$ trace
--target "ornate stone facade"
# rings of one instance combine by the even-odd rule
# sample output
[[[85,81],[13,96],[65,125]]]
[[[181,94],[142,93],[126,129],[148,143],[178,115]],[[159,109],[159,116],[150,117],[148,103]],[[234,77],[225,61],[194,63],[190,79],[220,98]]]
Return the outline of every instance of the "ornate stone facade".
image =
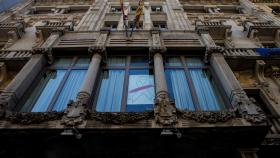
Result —
[[[131,28],[128,33],[123,26],[124,22],[119,0],[73,0],[69,1],[49,0],[24,0],[18,5],[0,14],[0,129],[6,131],[3,135],[10,135],[9,131],[18,132],[42,129],[47,133],[52,129],[60,132],[62,137],[66,135],[76,135],[79,140],[81,134],[100,137],[130,134],[139,138],[144,135],[153,140],[160,135],[159,141],[165,140],[166,136],[175,136],[186,141],[177,141],[183,146],[189,146],[194,149],[194,153],[190,151],[182,151],[186,156],[202,158],[209,157],[214,153],[223,151],[237,152],[239,156],[227,156],[248,158],[256,157],[256,148],[260,147],[260,151],[265,153],[268,146],[276,147],[279,143],[280,133],[280,64],[279,60],[280,52],[280,18],[279,14],[280,2],[276,0],[272,1],[258,0],[228,0],[224,1],[212,0],[145,0],[143,11],[140,21],[142,26],[131,33]],[[149,111],[141,112],[128,112],[124,111],[100,112],[95,109],[96,99],[100,90],[102,77],[106,79],[102,74],[109,69],[108,58],[112,56],[136,56],[147,57],[149,74],[154,74],[155,95],[153,108]],[[178,57],[184,61],[186,57],[203,59],[203,71],[209,70],[209,77],[216,91],[221,93],[220,99],[225,103],[225,107],[222,111],[184,110],[180,109],[170,94],[170,81],[166,79],[165,71],[171,69],[167,63],[167,58]],[[20,111],[30,97],[31,92],[45,75],[47,67],[53,72],[52,66],[57,58],[73,58],[76,63],[79,57],[90,58],[89,66],[76,96],[69,101],[65,110],[57,112],[50,110],[42,112]],[[132,24],[138,4],[132,0],[125,0],[124,5],[128,10],[128,24]],[[205,96],[195,95],[194,88],[190,86],[192,99],[196,100]],[[129,78],[129,66],[126,62],[125,68],[126,72],[125,77]],[[205,148],[205,153],[199,154],[199,147]],[[133,149],[132,153],[142,153],[140,149]],[[69,75],[72,64],[66,71]],[[174,68],[181,69],[189,73],[187,68]],[[94,151],[94,156],[99,155],[98,151]],[[122,104],[127,104],[124,96]],[[129,87],[127,80],[125,88]],[[204,141],[208,146],[204,147]],[[113,149],[107,149],[113,153]],[[25,157],[19,154],[18,157]],[[0,158],[2,153],[0,149]]]

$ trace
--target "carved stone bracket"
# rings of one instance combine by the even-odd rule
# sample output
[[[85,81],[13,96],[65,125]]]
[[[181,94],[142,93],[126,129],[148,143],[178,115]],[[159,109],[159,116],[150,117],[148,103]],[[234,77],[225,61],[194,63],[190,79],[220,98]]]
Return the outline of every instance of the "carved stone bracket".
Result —
[[[162,41],[160,37],[160,30],[154,29],[151,31],[152,39],[152,44],[150,48],[150,53],[154,54],[157,53],[162,53],[166,52],[166,47],[164,46]]]
[[[1,93],[0,98],[0,119],[4,119],[8,111],[8,105],[10,101],[13,102],[17,102],[18,100],[18,99],[15,94],[14,92],[9,92],[5,91]]]
[[[127,113],[123,112],[119,113],[113,113],[107,112],[109,113],[94,112],[89,115],[88,114],[88,119],[92,120],[101,121],[102,123],[111,124],[115,124],[120,125],[128,123],[135,123],[142,120],[147,120],[152,119],[154,118],[154,114],[151,110],[151,112],[141,112],[137,113],[131,112]]]
[[[255,71],[255,75],[259,84],[264,91],[271,101],[272,101],[276,104],[280,103],[279,102],[277,98],[271,89],[270,90],[269,84],[266,80],[264,75],[265,63],[263,60],[257,60],[256,62]]]
[[[204,57],[204,61],[205,63],[209,63],[209,61],[211,57],[211,56],[213,53],[217,53],[224,54],[225,49],[224,48],[219,46],[214,46],[216,47],[206,47],[205,56]]]
[[[159,91],[156,96],[154,109],[155,121],[160,124],[164,126],[169,126],[173,125],[177,123],[177,110],[174,102],[172,102],[169,98],[168,93],[164,91]]]
[[[7,121],[11,121],[12,123],[26,125],[33,124],[37,124],[42,123],[48,121],[60,120],[62,118],[63,114],[62,112],[55,112],[37,113],[28,113],[15,112],[7,114],[6,119]]]
[[[272,66],[272,76],[271,74],[272,78],[278,87],[278,88],[280,92],[280,68],[277,66]]]
[[[266,120],[266,116],[262,109],[255,104],[256,102],[255,100],[251,98],[249,99],[244,90],[236,90],[232,92],[230,100],[233,107],[237,108],[238,109],[238,113],[242,116],[241,117],[245,119],[249,122],[255,124],[264,123]]]
[[[48,60],[48,63],[51,64],[54,62],[54,58],[52,52],[52,48],[40,47],[38,48],[33,49],[32,55],[33,54],[42,54],[46,56]]]
[[[178,117],[181,119],[189,119],[193,120],[197,122],[204,123],[213,123],[224,122],[228,121],[237,117],[236,114],[237,110],[236,109],[234,110],[230,110],[217,112],[213,112],[193,111],[179,111],[178,109]]]
[[[87,111],[87,107],[90,96],[88,93],[84,92],[80,92],[77,97],[75,102],[71,100],[68,105],[67,109],[65,110],[64,115],[61,121],[61,125],[62,124],[68,127],[74,127],[79,125],[83,123],[88,112]]]

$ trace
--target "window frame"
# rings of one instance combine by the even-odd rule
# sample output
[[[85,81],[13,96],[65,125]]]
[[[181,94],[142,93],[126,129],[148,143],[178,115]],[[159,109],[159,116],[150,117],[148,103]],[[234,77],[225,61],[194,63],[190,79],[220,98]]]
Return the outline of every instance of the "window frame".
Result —
[[[195,56],[177,55],[167,56],[165,61],[164,64],[164,71],[169,70],[183,70],[188,84],[192,99],[194,106],[195,111],[203,111],[201,107],[200,106],[199,99],[197,94],[195,88],[190,72],[191,69],[197,69],[206,70],[210,75],[210,76],[214,75],[212,73],[211,67],[206,65],[204,66],[199,66],[195,67],[189,66],[187,64],[187,59],[190,58],[200,58],[202,61],[201,57]],[[181,66],[171,66],[167,65],[168,61],[166,60],[169,58],[179,58],[181,63],[180,62]],[[221,110],[228,109],[229,107],[224,97],[222,96],[221,91],[218,87],[216,88],[213,87],[213,89],[217,91],[218,94],[221,98],[224,105],[224,107],[221,107]],[[215,79],[213,77],[213,81],[209,79],[209,81],[214,83],[216,86],[217,84],[217,83]],[[171,98],[174,99],[175,102],[175,98]],[[215,85],[211,85],[213,86]],[[187,111],[189,111],[188,109]]]
[[[58,99],[66,83],[66,82],[70,75],[72,70],[88,70],[88,65],[87,67],[83,66],[75,66],[79,60],[80,59],[86,58],[90,60],[90,58],[82,56],[73,56],[69,57],[65,56],[60,56],[55,58],[55,60],[62,59],[69,59],[72,61],[66,66],[55,66],[54,63],[50,65],[48,65],[43,68],[41,73],[36,78],[34,82],[35,83],[30,86],[30,91],[29,89],[25,96],[23,96],[23,100],[21,104],[16,107],[16,111],[21,111],[21,110],[26,103],[28,99],[38,85],[41,79],[45,76],[47,72],[50,72],[58,70],[64,70],[66,71],[62,79],[59,84],[57,90],[56,88],[55,93],[50,102],[45,112],[52,112],[56,102]],[[37,112],[32,112],[33,107],[34,109],[35,104],[31,105],[29,105],[31,110],[26,111],[29,112],[35,113]],[[35,103],[36,103],[38,99],[37,97]],[[44,90],[45,86],[43,89]]]
[[[102,82],[102,78],[104,74],[103,72],[105,71],[114,70],[123,70],[125,71],[124,80],[123,90],[122,92],[121,107],[120,112],[126,112],[127,104],[128,93],[129,83],[129,79],[130,71],[133,70],[147,70],[150,72],[152,71],[154,76],[154,74],[153,69],[154,71],[154,66],[151,64],[150,63],[151,60],[149,56],[139,55],[113,55],[108,57],[124,57],[125,59],[125,65],[123,66],[111,66],[105,65],[101,66],[100,73],[98,81],[98,85],[96,89],[96,94],[98,95],[93,96],[92,100],[93,100],[90,107],[93,111],[95,111],[97,107],[97,103],[99,96],[100,91]],[[131,59],[134,57],[144,57],[142,56],[147,57],[147,65],[143,66],[135,66],[131,65]]]

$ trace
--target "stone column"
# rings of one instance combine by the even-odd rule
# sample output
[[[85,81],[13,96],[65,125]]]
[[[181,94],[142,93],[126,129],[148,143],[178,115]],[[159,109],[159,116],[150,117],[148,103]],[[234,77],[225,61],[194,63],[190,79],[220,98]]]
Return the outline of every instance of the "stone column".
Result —
[[[20,98],[21,98],[31,85],[34,80],[41,71],[45,66],[47,62],[46,57],[42,54],[36,54],[31,57],[31,58],[25,65],[21,70],[6,88],[0,96],[0,104],[6,106],[7,110],[11,110],[14,109],[18,102]]]
[[[154,110],[155,118],[156,122],[163,126],[172,127],[177,123],[176,107],[174,102],[171,102],[171,101],[168,95],[167,83],[165,77],[163,61],[162,55],[159,53],[155,53],[154,56],[154,63],[155,83],[156,95],[155,102],[155,106]]]
[[[160,53],[156,53],[154,56],[154,64],[155,78],[156,90],[156,94],[164,92],[165,92],[169,91],[167,89],[167,85],[164,72],[164,68],[162,55]]]
[[[79,100],[83,102],[83,104],[87,104],[91,95],[94,85],[96,81],[97,76],[101,61],[102,58],[100,54],[99,53],[95,53],[92,58],[86,75],[82,85],[79,94],[78,92],[77,100]]]
[[[63,124],[68,127],[74,127],[82,124],[84,121],[86,114],[86,112],[90,97],[92,93],[94,85],[95,84],[102,57],[101,57],[100,53],[94,52],[94,54],[92,58],[88,69],[82,85],[75,102],[71,102],[68,104],[68,108],[66,109],[65,114],[62,120],[62,124]]]

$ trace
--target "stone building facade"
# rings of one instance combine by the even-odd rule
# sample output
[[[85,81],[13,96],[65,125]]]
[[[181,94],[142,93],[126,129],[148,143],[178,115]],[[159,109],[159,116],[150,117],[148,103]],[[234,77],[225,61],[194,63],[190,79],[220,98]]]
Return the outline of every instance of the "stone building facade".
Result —
[[[142,157],[239,158],[258,158],[279,157],[280,131],[280,0],[145,0],[140,20],[140,28],[134,29],[132,25],[138,5],[137,0],[124,0],[124,6],[128,8],[128,21],[129,27],[126,33],[119,0],[25,0],[0,14],[0,157],[29,157],[33,156],[50,158],[73,157]]]

